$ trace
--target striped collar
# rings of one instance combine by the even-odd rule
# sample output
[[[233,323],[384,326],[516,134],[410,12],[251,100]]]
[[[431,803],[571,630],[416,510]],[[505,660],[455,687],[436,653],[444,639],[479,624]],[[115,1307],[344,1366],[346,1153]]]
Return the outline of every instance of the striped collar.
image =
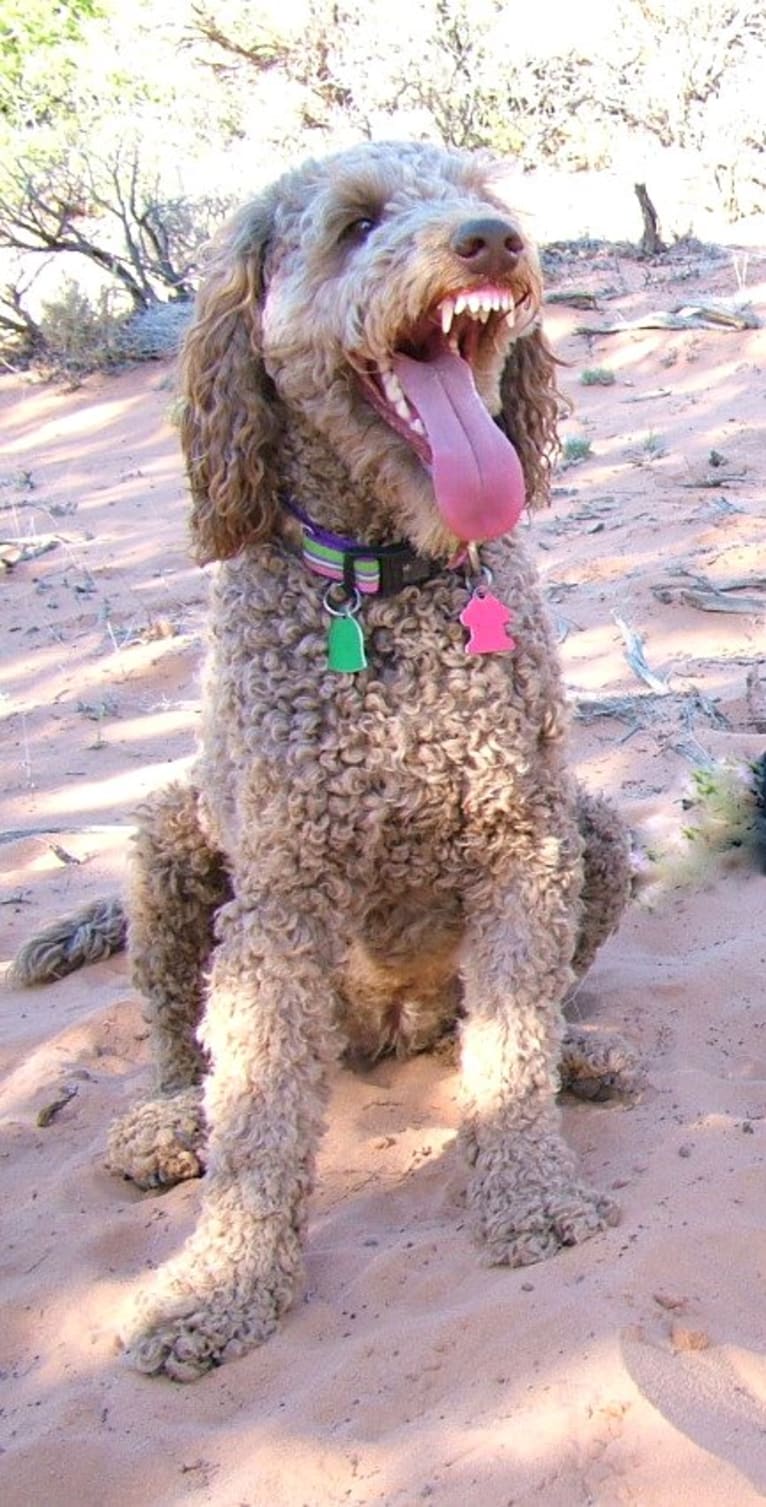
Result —
[[[316,574],[344,585],[349,594],[355,590],[362,595],[392,596],[408,586],[422,583],[440,573],[444,567],[442,563],[419,555],[409,544],[402,542],[389,545],[364,545],[335,534],[317,524],[291,499],[282,497],[282,505],[301,526],[303,559],[307,567]]]

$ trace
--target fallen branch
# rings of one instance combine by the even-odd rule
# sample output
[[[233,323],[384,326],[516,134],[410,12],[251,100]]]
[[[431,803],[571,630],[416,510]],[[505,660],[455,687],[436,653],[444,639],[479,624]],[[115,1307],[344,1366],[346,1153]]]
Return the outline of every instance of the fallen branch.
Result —
[[[688,579],[677,585],[672,583],[652,587],[652,594],[660,601],[666,604],[678,602],[700,610],[742,615],[759,615],[766,612],[766,597],[738,594],[754,589],[766,589],[766,576],[736,577],[722,583],[714,583],[707,578],[681,569],[676,573]]]
[[[13,540],[0,540],[0,566],[7,571],[14,569],[17,565],[39,557],[58,547],[60,540],[53,539],[31,542],[17,539]]]
[[[88,835],[110,833],[116,830],[123,830],[129,833],[133,830],[133,824],[126,822],[117,822],[109,824],[101,824],[87,825],[79,827],[54,825],[5,830],[0,832],[0,845],[33,837],[47,838],[55,834],[84,834]]]
[[[57,1097],[39,1111],[36,1117],[36,1123],[38,1127],[45,1128],[49,1126],[57,1115],[78,1093],[77,1085],[65,1085],[60,1091]]]
[[[619,321],[597,327],[578,326],[575,333],[579,335],[596,336],[649,329],[689,330],[694,329],[743,330],[760,328],[762,322],[752,309],[744,308],[738,310],[726,309],[718,305],[707,304],[695,306],[686,305],[674,311],[657,311],[629,321]]]
[[[573,291],[554,291],[546,292],[544,299],[545,304],[561,304],[583,309],[598,309],[598,301],[595,294],[588,292]]]
[[[670,690],[667,680],[653,672],[646,661],[643,649],[643,641],[640,635],[626,624],[622,618],[615,614],[615,621],[620,630],[625,646],[625,656],[628,663],[636,675],[658,695],[668,695]]]
[[[730,473],[707,477],[694,481],[679,483],[683,489],[718,489],[733,483],[738,483],[746,480],[746,473]]]
[[[664,388],[646,393],[632,395],[621,399],[621,403],[629,403],[634,404],[640,402],[667,398],[671,396],[671,389]]]

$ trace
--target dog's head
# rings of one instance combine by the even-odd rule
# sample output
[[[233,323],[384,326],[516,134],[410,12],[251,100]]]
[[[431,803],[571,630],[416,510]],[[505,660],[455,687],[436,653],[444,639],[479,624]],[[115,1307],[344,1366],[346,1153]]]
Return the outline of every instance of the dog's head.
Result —
[[[235,218],[219,243],[184,350],[182,435],[194,502],[192,526],[200,559],[223,558],[274,529],[278,510],[280,437],[291,415],[325,439],[354,482],[386,500],[396,530],[426,554],[451,555],[459,543],[495,537],[511,527],[525,498],[530,507],[545,500],[557,415],[554,364],[539,327],[541,284],[535,250],[501,196],[497,166],[486,157],[417,144],[367,144],[288,174]]]

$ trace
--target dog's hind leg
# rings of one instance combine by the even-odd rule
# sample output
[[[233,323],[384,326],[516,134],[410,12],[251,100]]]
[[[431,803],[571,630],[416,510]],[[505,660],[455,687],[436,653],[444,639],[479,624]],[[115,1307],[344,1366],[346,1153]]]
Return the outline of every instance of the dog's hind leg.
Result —
[[[113,1125],[109,1137],[107,1166],[145,1186],[168,1183],[199,1174],[204,1164],[204,1127],[199,1084],[207,1064],[196,1034],[203,1007],[206,967],[213,947],[215,914],[231,893],[223,856],[211,846],[200,824],[195,787],[173,784],[150,801],[141,811],[133,856],[129,902],[129,943],[134,981],[145,997],[159,1098],[136,1106]]]
[[[129,898],[129,944],[133,981],[147,999],[145,1015],[152,1028],[152,1048],[158,1088],[164,1095],[196,1083],[205,1071],[205,1060],[195,1032],[203,1009],[205,969],[213,947],[215,914],[231,895],[230,883],[222,855],[210,845],[198,818],[198,793],[194,787],[174,784],[156,795],[141,811],[132,862]]]
[[[578,787],[576,791],[576,817],[582,841],[584,880],[581,895],[581,915],[573,962],[576,979],[581,979],[591,964],[600,946],[616,928],[630,897],[632,878],[629,834],[617,812],[609,802]],[[635,1054],[619,1036],[585,1028],[568,1020],[561,1049],[560,1072],[562,1087],[581,1098],[601,1100],[634,1092],[639,1078]]]
[[[617,927],[630,897],[632,878],[629,834],[615,808],[607,800],[576,787],[576,818],[583,844],[584,881],[581,896],[581,919],[572,965],[578,979],[586,972],[601,945]]]

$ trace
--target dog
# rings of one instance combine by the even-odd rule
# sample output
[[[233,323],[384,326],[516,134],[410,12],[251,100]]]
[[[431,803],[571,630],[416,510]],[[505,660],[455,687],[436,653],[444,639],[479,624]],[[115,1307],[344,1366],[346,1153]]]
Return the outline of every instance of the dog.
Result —
[[[422,1051],[459,1023],[468,1209],[489,1263],[523,1266],[596,1234],[617,1219],[613,1203],[581,1181],[560,1130],[559,1087],[579,1080],[585,1092],[619,1074],[624,1060],[563,1023],[566,995],[618,922],[630,890],[629,839],[615,810],[574,783],[565,763],[565,705],[553,637],[517,521],[547,500],[559,408],[554,358],[541,329],[542,280],[534,247],[503,195],[501,167],[487,156],[416,143],[370,143],[289,172],[242,209],[222,234],[207,271],[181,358],[181,437],[192,497],[191,530],[197,559],[220,562],[213,580],[201,747],[190,781],[157,795],[141,815],[127,907],[134,977],[149,1002],[158,1095],[117,1121],[109,1140],[109,1166],[146,1187],[205,1172],[200,1221],[184,1247],[142,1288],[122,1338],[137,1368],[185,1381],[267,1339],[300,1282],[306,1214],[332,1067],[339,1058]],[[100,945],[86,915],[69,961]],[[106,909],[114,937],[123,935],[121,905]]]

